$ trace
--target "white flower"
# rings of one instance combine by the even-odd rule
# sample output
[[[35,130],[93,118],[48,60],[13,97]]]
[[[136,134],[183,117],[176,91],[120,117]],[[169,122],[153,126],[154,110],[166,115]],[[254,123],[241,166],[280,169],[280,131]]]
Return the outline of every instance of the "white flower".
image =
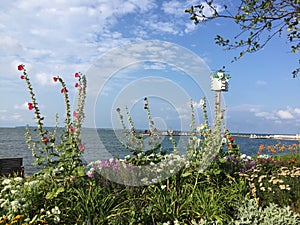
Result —
[[[174,225],[180,225],[179,221],[177,220],[175,220],[174,223]]]
[[[59,221],[60,223],[60,217],[56,215],[54,218],[54,222],[58,223]]]
[[[157,178],[153,178],[152,181],[153,183],[157,183],[158,182]]]
[[[174,169],[170,170],[171,175],[173,172],[174,174]]]
[[[200,103],[201,107],[202,106],[205,104],[205,100],[203,99],[201,99],[199,103]]]
[[[15,195],[15,194],[19,192],[16,190],[11,190],[11,194]]]
[[[6,185],[11,184],[12,180],[11,182],[11,179],[4,179],[2,183],[2,185]]]
[[[170,224],[169,220],[168,222],[165,222],[161,225],[170,225]]]
[[[148,177],[144,177],[144,178],[140,180],[143,182],[144,182],[148,181]]]
[[[166,185],[161,185],[161,188],[162,190],[166,188]]]
[[[241,159],[243,159],[247,157],[247,155],[246,154],[242,154],[241,157]]]
[[[224,137],[223,139],[222,137],[222,142],[220,143],[225,144],[227,143],[227,139]]]
[[[23,178],[21,177],[16,177],[15,176],[14,181],[19,182],[23,181]]]
[[[61,212],[57,206],[55,206],[55,207],[51,209],[52,214],[60,214]]]

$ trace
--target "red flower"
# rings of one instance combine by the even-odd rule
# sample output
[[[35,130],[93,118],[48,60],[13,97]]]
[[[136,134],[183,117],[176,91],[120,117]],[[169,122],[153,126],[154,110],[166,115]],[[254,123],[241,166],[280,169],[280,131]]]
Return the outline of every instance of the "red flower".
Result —
[[[25,79],[25,76],[23,75],[20,76],[21,79]]]
[[[76,88],[80,85],[78,83],[75,83],[75,88]]]
[[[70,126],[70,132],[74,133],[75,130],[73,126]]]
[[[75,78],[79,78],[80,77],[79,73],[75,73]]]
[[[226,147],[231,148],[231,144],[230,143],[226,145],[228,146]]]
[[[58,78],[57,77],[53,77],[54,82],[57,82]]]
[[[69,92],[68,91],[65,87],[61,89],[61,93],[67,92],[65,93]]]
[[[48,143],[49,141],[50,140],[46,137],[45,137],[41,140],[45,143]]]
[[[19,66],[18,64],[18,70],[20,71],[24,70],[24,65],[20,64]]]
[[[232,136],[231,136],[227,139],[231,142],[234,140]]]
[[[34,108],[33,104],[29,102],[28,103],[28,108],[29,110],[33,110]]]

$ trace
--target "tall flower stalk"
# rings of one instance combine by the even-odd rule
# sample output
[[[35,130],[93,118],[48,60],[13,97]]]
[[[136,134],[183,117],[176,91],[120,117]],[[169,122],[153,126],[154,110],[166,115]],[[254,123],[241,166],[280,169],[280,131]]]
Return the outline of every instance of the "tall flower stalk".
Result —
[[[81,134],[81,128],[84,118],[84,107],[86,95],[86,77],[79,73],[75,73],[75,78],[78,78],[78,83],[74,84],[78,90],[77,109],[73,112],[74,120],[72,120],[71,113],[71,109],[68,92],[66,84],[60,76],[53,77],[54,82],[59,82],[62,88],[60,92],[63,94],[65,103],[65,128],[61,134],[61,142],[57,141],[57,137],[56,133],[58,129],[58,115],[56,115],[56,126],[53,132],[43,128],[43,122],[44,118],[41,115],[35,95],[26,70],[24,65],[22,64],[18,66],[18,70],[23,72],[20,78],[25,80],[30,96],[32,102],[28,103],[28,110],[34,110],[37,126],[38,134],[36,135],[41,137],[41,141],[36,141],[32,136],[29,128],[27,128],[26,139],[29,149],[31,149],[33,155],[36,159],[36,164],[43,165],[45,169],[52,171],[59,167],[60,169],[66,171],[63,173],[71,174],[80,172],[82,174],[84,173],[81,160],[81,155],[84,149],[84,146],[81,142],[80,136]]]

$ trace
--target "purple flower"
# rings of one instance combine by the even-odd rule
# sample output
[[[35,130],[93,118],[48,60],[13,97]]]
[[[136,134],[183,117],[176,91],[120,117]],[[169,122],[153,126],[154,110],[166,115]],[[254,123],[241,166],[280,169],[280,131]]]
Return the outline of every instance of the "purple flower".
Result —
[[[89,172],[88,174],[87,174],[89,178],[95,177],[94,176],[94,174]]]

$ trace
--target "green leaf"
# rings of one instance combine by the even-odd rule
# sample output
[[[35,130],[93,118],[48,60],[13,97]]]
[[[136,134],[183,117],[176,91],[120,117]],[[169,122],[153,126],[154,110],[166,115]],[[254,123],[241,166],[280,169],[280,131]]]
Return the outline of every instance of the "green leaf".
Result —
[[[187,177],[193,174],[190,172],[186,172],[181,175],[183,177]]]
[[[56,197],[61,193],[64,192],[65,188],[64,190],[64,187],[60,187],[56,189],[55,189],[51,192],[49,192],[47,193],[45,198],[48,199],[52,199]]]

